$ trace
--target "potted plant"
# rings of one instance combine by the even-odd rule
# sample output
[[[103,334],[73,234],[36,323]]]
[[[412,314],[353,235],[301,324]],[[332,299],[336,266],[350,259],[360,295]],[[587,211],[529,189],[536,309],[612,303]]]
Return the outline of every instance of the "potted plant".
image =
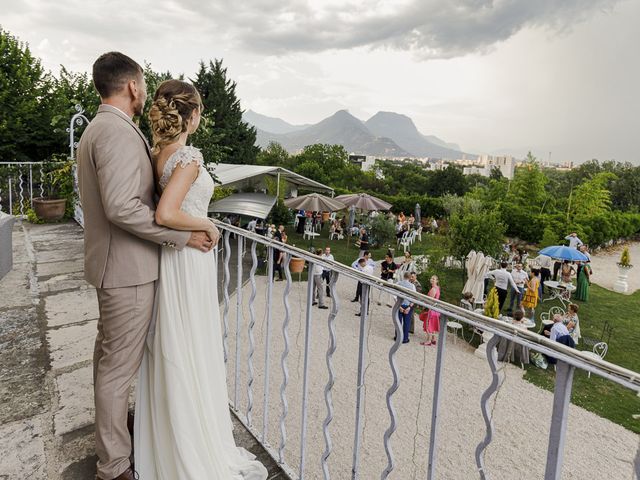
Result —
[[[617,264],[619,269],[618,277],[614,285],[614,291],[624,293],[628,291],[628,286],[627,279],[629,270],[634,266],[631,263],[629,251],[628,246],[625,246],[623,250],[621,255],[620,260]]]
[[[37,197],[33,199],[33,208],[37,216],[44,221],[57,221],[64,217],[67,207],[67,200],[73,198],[74,194],[74,181],[73,168],[74,162],[68,159],[56,168],[45,174],[48,179],[43,179],[45,192],[45,197]]]
[[[305,260],[303,258],[291,256],[289,267],[291,273],[299,273],[303,272],[305,264]],[[295,243],[291,246],[295,247]]]

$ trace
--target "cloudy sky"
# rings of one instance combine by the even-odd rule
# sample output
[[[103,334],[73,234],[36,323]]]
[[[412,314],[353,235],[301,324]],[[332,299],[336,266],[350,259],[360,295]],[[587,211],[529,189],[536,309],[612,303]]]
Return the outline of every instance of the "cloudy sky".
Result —
[[[201,59],[222,58],[237,85],[243,108],[297,123],[314,123],[344,107],[363,121],[380,110],[400,112],[412,117],[421,132],[459,143],[467,152],[484,153],[507,151],[519,154],[531,148],[540,159],[581,161],[596,158],[640,162],[640,54],[640,1],[632,0],[221,0],[204,2],[196,0],[109,0],[0,0],[0,25],[27,42],[47,67],[56,73],[60,64],[77,71],[89,71],[93,60],[104,51],[121,50],[137,60],[150,62],[155,69],[192,75]]]

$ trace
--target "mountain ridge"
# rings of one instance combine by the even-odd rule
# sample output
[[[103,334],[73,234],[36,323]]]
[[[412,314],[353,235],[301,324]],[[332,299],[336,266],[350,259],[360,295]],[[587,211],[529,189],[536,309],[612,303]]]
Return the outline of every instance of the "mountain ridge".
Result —
[[[433,135],[424,135],[419,131],[410,117],[399,113],[380,111],[364,122],[351,114],[346,109],[342,109],[314,124],[308,125],[294,125],[276,117],[269,117],[248,109],[243,115],[243,120],[255,127],[257,132],[257,144],[264,148],[272,141],[280,143],[285,149],[293,153],[301,150],[304,146],[316,143],[340,144],[351,153],[392,157],[460,158],[465,154],[457,144],[447,142]]]

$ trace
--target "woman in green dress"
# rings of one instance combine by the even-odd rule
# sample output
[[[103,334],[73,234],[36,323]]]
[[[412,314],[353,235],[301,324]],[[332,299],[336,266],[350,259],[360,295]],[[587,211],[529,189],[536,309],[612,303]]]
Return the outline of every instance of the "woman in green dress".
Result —
[[[589,288],[591,283],[590,278],[592,272],[589,261],[586,261],[579,270],[577,282],[577,288],[575,294],[575,298],[581,301],[587,302],[589,295]]]

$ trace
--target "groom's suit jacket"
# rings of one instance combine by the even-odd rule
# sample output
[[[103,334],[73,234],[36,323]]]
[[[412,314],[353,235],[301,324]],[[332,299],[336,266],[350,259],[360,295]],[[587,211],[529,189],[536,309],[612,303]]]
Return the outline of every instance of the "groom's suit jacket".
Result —
[[[101,105],[96,116],[87,127],[80,140],[77,153],[79,188],[84,217],[85,279],[97,288],[112,288],[146,284],[158,279],[159,261],[159,244],[180,249],[184,248],[190,236],[190,232],[175,231],[157,225],[154,220],[155,208],[154,196],[155,192],[154,171],[148,144],[143,134],[127,115],[118,109],[108,105]]]

